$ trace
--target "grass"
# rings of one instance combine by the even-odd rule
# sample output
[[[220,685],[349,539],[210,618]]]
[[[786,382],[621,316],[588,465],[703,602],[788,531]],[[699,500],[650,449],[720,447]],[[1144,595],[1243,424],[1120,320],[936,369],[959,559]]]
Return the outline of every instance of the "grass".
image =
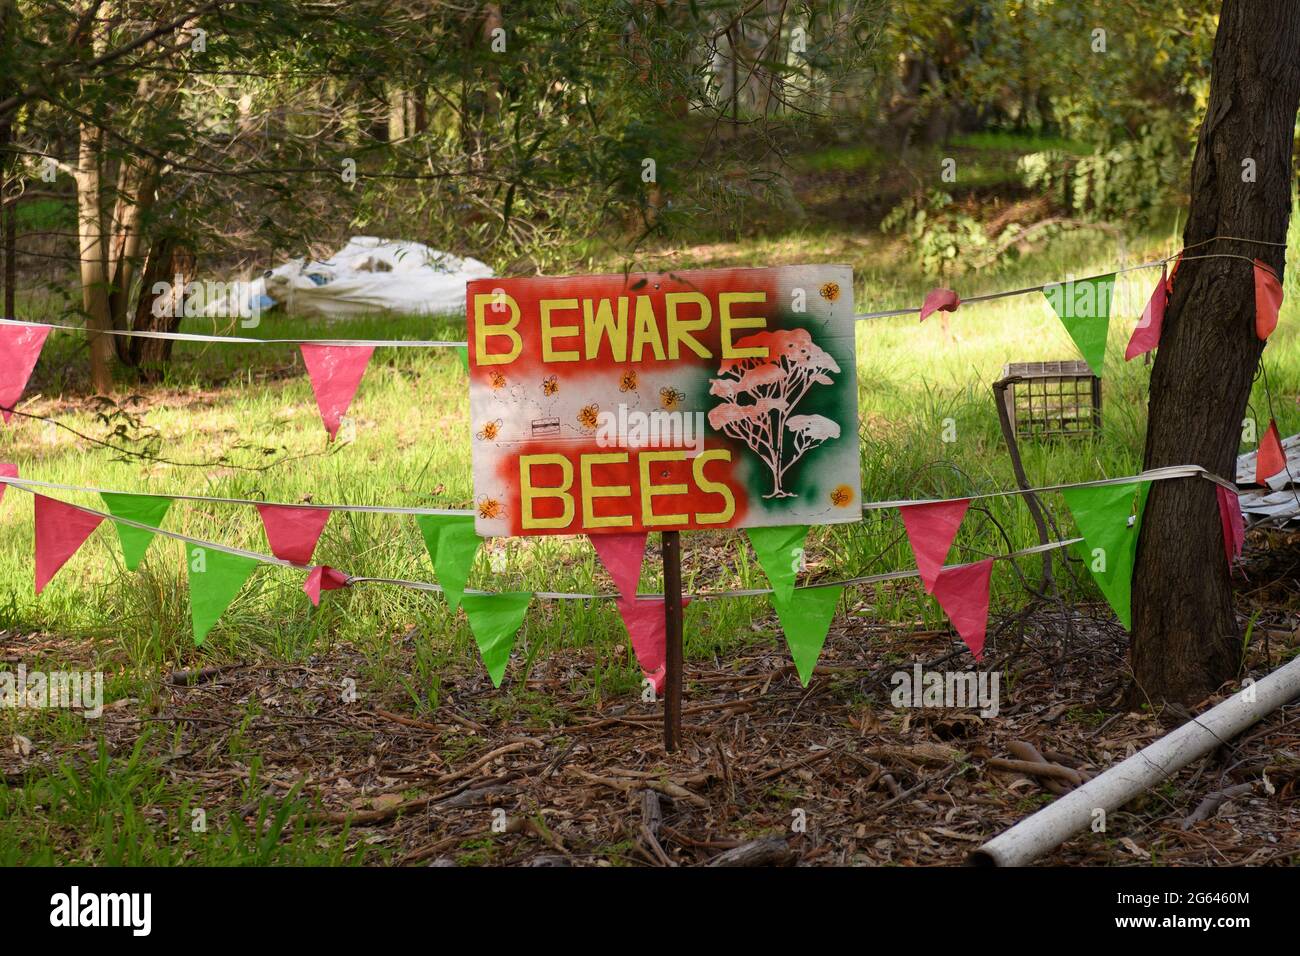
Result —
[[[182,346],[166,383],[126,406],[163,437],[161,452],[188,468],[122,458],[52,424],[20,420],[4,432],[3,456],[35,479],[111,488],[278,500],[469,507],[472,502],[465,378],[452,352],[396,348],[377,352],[353,406],[355,429],[329,447],[296,352],[283,346]],[[466,627],[435,597],[373,586],[330,595],[316,612],[307,606],[295,572],[269,567],[257,572],[199,652],[190,644],[186,589],[178,543],[158,539],[139,574],[125,572],[113,529],[103,525],[38,600],[31,592],[32,521],[27,495],[11,491],[0,518],[0,626],[40,628],[110,640],[137,675],[198,655],[239,656],[262,650],[292,660],[333,639],[363,642],[412,627],[448,637],[447,653],[473,654]],[[918,327],[913,316],[858,323],[858,367],[864,497],[954,496],[1009,488],[1014,485],[989,388],[1007,361],[1075,357],[1075,350],[1041,295],[967,306],[950,320],[951,336],[934,320]],[[1105,425],[1098,439],[1022,446],[1030,481],[1041,484],[1127,474],[1139,470],[1147,368],[1122,361],[1122,347],[1155,273],[1142,271],[1120,278],[1105,379]],[[330,518],[317,558],[359,575],[431,579],[432,571],[413,521],[399,517],[339,513]],[[494,541],[481,555],[471,584],[494,589],[590,590],[606,585],[583,539]],[[860,524],[818,532],[818,571],[825,576],[856,575],[911,566],[897,513],[872,511]],[[616,642],[622,629],[611,606],[556,601],[531,611],[524,638],[531,643]],[[1011,497],[973,513],[958,539],[958,559],[1001,553],[1037,542],[1028,511]],[[1088,261],[1076,258],[1089,239],[1074,236],[1050,251],[959,287],[965,295],[1066,274],[1095,272],[1116,260],[1095,240]],[[182,533],[266,552],[254,509],[176,502],[165,525]],[[1276,410],[1284,435],[1300,427],[1295,410],[1300,342],[1286,313],[1267,354]],[[687,250],[679,258],[708,264],[815,260],[815,236],[751,242],[711,256]],[[384,319],[356,320],[329,328],[330,336],[455,338],[464,334],[459,319]],[[885,309],[918,302],[926,284],[856,262],[858,308]],[[689,610],[693,633],[710,635],[703,650],[726,650],[723,635],[747,632],[744,619],[766,602],[704,602]],[[891,619],[942,622],[937,607],[910,584],[879,589],[877,613]],[[729,536],[734,565],[719,576],[715,567],[688,569],[698,587],[707,569],[711,589],[762,585],[738,534]],[[322,327],[310,321],[267,317],[253,333],[267,337],[320,336]],[[37,401],[55,412],[53,420],[83,433],[104,435],[106,428],[77,406]],[[47,347],[43,368],[77,360],[78,338],[56,332]],[[994,585],[1007,601],[1018,588],[1011,575],[998,573]],[[1268,418],[1261,384],[1251,403],[1262,421]],[[96,497],[67,494],[66,499],[101,508]],[[656,586],[651,569],[643,586]]]
[[[378,349],[352,407],[354,424],[328,445],[296,349],[278,346],[179,346],[165,383],[118,399],[134,419],[58,397],[67,384],[59,370],[84,363],[84,345],[76,335],[53,334],[24,408],[50,417],[50,423],[18,418],[0,435],[0,460],[17,462],[27,478],[116,489],[275,500],[470,507],[473,500],[465,376],[448,350]],[[166,670],[232,660],[300,661],[343,641],[365,654],[369,692],[402,700],[417,714],[438,709],[444,668],[478,659],[465,621],[434,595],[372,585],[327,594],[314,611],[301,591],[301,573],[270,566],[257,571],[200,649],[190,639],[187,586],[179,543],[156,539],[139,573],[124,570],[114,530],[101,525],[38,600],[32,593],[32,512],[29,495],[10,489],[0,508],[0,627],[83,637],[106,675],[107,698],[154,699]],[[857,331],[863,498],[949,497],[1014,487],[989,387],[1007,361],[1076,358],[1076,351],[1042,296],[1032,295],[967,306],[950,318],[950,334],[937,319],[918,326],[914,316],[860,322]],[[0,788],[0,863],[87,861],[102,863],[342,863],[376,859],[377,849],[344,850],[349,841],[288,824],[303,804],[296,795],[258,804],[248,823],[200,836],[187,823],[194,795],[170,784],[147,732],[132,752],[109,755],[83,720],[0,710],[0,738],[27,730],[83,742],[91,755],[78,766],[57,762],[19,788]],[[1095,439],[1021,446],[1030,481],[1043,484],[1131,474],[1140,468],[1148,368],[1121,360],[1124,345],[1156,275],[1144,270],[1119,278],[1106,365],[1104,427]],[[903,249],[874,235],[809,231],[661,251],[658,261],[680,267],[839,261],[854,265],[858,311],[915,306],[933,281],[919,274]],[[545,717],[548,704],[520,681],[532,659],[565,647],[590,647],[595,663],[579,680],[593,702],[628,698],[640,684],[620,621],[609,602],[534,601],[499,699],[503,717]],[[609,591],[609,584],[584,539],[537,538],[494,541],[483,548],[469,585],[495,590]],[[396,516],[339,513],[330,518],[316,559],[362,576],[434,579],[415,521]],[[1033,256],[950,282],[965,296],[1140,262],[1169,248],[1169,234],[1131,237],[1126,248],[1088,233],[1067,233]],[[816,576],[835,579],[913,566],[898,513],[870,512],[860,524],[815,530],[809,555]],[[695,601],[687,611],[687,655],[721,660],[752,641],[780,642],[765,599]],[[269,317],[248,333],[262,337],[461,338],[460,318],[367,318],[324,327],[309,320]],[[691,589],[762,587],[765,582],[740,534],[687,536],[686,585]],[[1291,270],[1282,320],[1266,354],[1274,407],[1283,435],[1300,430],[1300,343],[1296,270]],[[972,508],[950,561],[970,560],[1038,543],[1023,501],[1006,497]],[[254,509],[175,502],[164,525],[187,535],[268,552]],[[906,625],[945,626],[942,613],[913,580],[852,592],[852,613]],[[139,460],[88,442],[67,429],[120,443],[152,431],[167,462]],[[1024,597],[1016,576],[1002,563],[994,573],[994,613],[1016,608]],[[392,665],[398,637],[417,633],[416,667],[408,674]],[[1258,382],[1251,403],[1262,429],[1269,405]],[[1068,593],[1072,599],[1100,600],[1087,581]],[[1064,531],[1071,525],[1058,497],[1047,498]],[[658,588],[658,569],[648,560],[643,589]],[[691,538],[708,547],[708,560],[691,560]],[[59,493],[67,500],[99,508],[97,497]]]

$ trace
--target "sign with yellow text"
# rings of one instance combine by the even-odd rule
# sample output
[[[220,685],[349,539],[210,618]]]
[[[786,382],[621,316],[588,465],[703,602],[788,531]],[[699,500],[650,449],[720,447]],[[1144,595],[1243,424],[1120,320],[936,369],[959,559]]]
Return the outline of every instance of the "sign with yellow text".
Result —
[[[645,274],[477,280],[467,284],[467,308],[476,528],[480,535],[578,534],[849,522],[861,518],[851,269],[845,266],[800,266]]]

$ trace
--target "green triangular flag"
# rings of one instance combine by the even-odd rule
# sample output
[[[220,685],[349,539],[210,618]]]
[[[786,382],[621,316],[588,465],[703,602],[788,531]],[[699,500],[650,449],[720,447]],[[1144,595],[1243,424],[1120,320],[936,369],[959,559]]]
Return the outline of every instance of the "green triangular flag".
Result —
[[[1142,514],[1149,489],[1149,482],[1131,482],[1117,485],[1069,488],[1063,490],[1062,494],[1084,540],[1081,555],[1109,604],[1126,630],[1131,627],[1131,587]],[[1130,525],[1128,519],[1134,512],[1135,495],[1137,499],[1135,521]]]
[[[469,369],[468,346],[457,346],[452,349],[456,354],[465,372],[468,373]]]
[[[754,550],[774,592],[774,598],[788,602],[793,594],[795,578],[803,562],[803,547],[809,527],[805,525],[793,526],[753,527],[746,530]]]
[[[171,498],[102,492],[101,496],[109,512],[114,516],[159,528],[172,502]],[[127,569],[133,572],[137,569],[154,535],[150,532],[120,523],[115,523]]]
[[[254,559],[209,548],[187,545],[186,560],[190,589],[191,614],[195,644],[200,644],[215,623],[228,607],[252,572],[262,563]]]
[[[473,515],[418,515],[416,519],[422,533],[439,583],[443,588],[452,611],[459,607],[476,552],[482,540],[475,531],[475,523]]]
[[[842,586],[796,589],[789,600],[772,598],[802,685],[807,687],[824,644],[836,605],[843,591]]]
[[[1099,377],[1103,374],[1104,361],[1115,275],[1111,274],[1092,279],[1074,280],[1045,287],[1042,291],[1095,375]]]
[[[532,592],[506,592],[489,594],[463,594],[462,603],[485,666],[495,687],[500,687],[514,642],[532,596]]]

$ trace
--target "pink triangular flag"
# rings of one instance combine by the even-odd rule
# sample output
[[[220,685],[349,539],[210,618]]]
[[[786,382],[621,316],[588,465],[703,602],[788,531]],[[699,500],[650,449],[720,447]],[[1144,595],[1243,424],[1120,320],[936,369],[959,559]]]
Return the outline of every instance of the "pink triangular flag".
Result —
[[[986,636],[990,591],[991,571],[994,559],[990,558],[976,563],[945,569],[938,577],[932,593],[977,661],[981,660]]]
[[[1244,521],[1238,494],[1217,484],[1216,486],[1225,550],[1229,564],[1242,555],[1244,544]]]
[[[322,419],[331,440],[336,436],[342,418],[350,405],[374,349],[370,346],[344,346],[301,343],[300,348]]]
[[[646,531],[616,534],[593,534],[589,536],[605,568],[609,572],[622,599],[631,600],[635,598],[642,568],[647,537]]]
[[[1282,471],[1286,466],[1286,456],[1281,444],[1277,423],[1271,418],[1269,425],[1259,444],[1256,461],[1256,483],[1262,485],[1270,478]]]
[[[55,499],[35,494],[35,590],[38,596],[55,574],[78,549],[104,518]]]
[[[43,326],[0,324],[0,413],[7,424],[10,420],[12,410],[21,398],[50,330]]]
[[[330,516],[329,509],[258,504],[257,509],[262,519],[267,539],[273,554],[280,559],[301,565],[309,564],[322,531]]]
[[[1134,330],[1126,349],[1125,356],[1126,361],[1151,351],[1158,347],[1168,299],[1169,288],[1165,273],[1165,269],[1162,265],[1162,274],[1148,301],[1140,320]]]
[[[970,499],[953,499],[903,506],[900,510],[923,584],[927,592],[933,592],[935,584],[959,527],[970,503]]]
[[[927,293],[921,309],[919,321],[923,321],[936,311],[953,312],[960,306],[960,299],[955,291],[945,288],[936,288]]]
[[[349,579],[346,574],[331,567],[322,565],[313,567],[310,571],[303,585],[303,589],[314,606],[319,606],[321,592],[347,587]]]
[[[1254,282],[1256,313],[1256,336],[1262,341],[1266,341],[1277,325],[1279,312],[1283,299],[1283,291],[1276,273],[1264,263],[1257,259],[1254,262]]]
[[[630,637],[636,657],[647,679],[652,681],[656,695],[662,693],[665,679],[666,633],[665,602],[663,598],[617,600],[617,605]],[[683,609],[690,603],[690,598],[683,597]]]
[[[0,477],[19,477],[19,472],[18,467],[14,464],[10,463],[0,463]],[[8,482],[0,482],[0,501],[3,500],[4,494],[8,487]]]

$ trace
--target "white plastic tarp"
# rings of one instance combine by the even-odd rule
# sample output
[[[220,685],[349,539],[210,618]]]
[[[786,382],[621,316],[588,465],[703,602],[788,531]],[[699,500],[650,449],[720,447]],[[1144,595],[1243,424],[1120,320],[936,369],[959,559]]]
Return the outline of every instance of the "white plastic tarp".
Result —
[[[1244,490],[1239,497],[1242,509],[1250,524],[1266,523],[1280,526],[1300,518],[1300,433],[1281,440],[1286,459],[1286,467],[1267,481],[1267,487],[1256,490]],[[1239,486],[1254,485],[1257,453],[1253,451],[1238,456],[1237,481]]]
[[[275,308],[291,315],[310,315],[333,318],[380,313],[427,315],[464,312],[466,282],[494,275],[491,269],[481,261],[431,249],[422,243],[356,236],[326,261],[295,259],[265,273],[262,277],[242,285],[237,303],[227,297],[207,305],[204,311],[210,316],[243,315]]]

